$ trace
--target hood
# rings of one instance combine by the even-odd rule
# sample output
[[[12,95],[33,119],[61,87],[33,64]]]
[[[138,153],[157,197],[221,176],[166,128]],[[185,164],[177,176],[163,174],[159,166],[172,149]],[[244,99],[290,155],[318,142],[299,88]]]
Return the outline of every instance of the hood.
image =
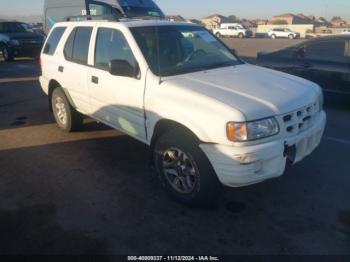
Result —
[[[317,101],[318,93],[320,89],[317,85],[307,80],[276,71],[247,64],[232,67],[228,67],[176,76],[169,77],[165,80],[164,84],[177,86],[179,88],[185,88],[190,91],[201,94],[226,104],[238,110],[245,116],[247,120],[254,120],[276,115],[285,114]]]
[[[12,40],[32,40],[43,41],[43,36],[37,33],[31,32],[24,32],[22,33],[8,33],[7,36]]]

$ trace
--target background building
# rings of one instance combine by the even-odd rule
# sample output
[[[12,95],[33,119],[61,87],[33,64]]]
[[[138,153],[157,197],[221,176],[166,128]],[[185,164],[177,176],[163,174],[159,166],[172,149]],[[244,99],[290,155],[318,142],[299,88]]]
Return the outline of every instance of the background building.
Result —
[[[228,23],[229,21],[230,20],[226,17],[218,14],[214,14],[214,15],[209,16],[202,19],[201,21],[204,26],[208,29],[214,29],[219,28],[222,23]]]

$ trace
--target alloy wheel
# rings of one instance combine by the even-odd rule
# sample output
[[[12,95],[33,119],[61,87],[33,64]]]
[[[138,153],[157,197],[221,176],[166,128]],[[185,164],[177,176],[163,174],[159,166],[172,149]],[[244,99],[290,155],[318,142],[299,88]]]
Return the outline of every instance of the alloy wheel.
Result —
[[[163,154],[163,172],[168,182],[173,189],[177,192],[183,194],[188,194],[192,193],[195,188],[199,178],[199,175],[195,164],[191,157],[181,150],[177,148],[173,148],[166,150]]]
[[[55,100],[55,105],[56,113],[57,117],[61,124],[66,125],[67,123],[67,116],[66,107],[64,102],[62,98],[61,97],[57,97]]]

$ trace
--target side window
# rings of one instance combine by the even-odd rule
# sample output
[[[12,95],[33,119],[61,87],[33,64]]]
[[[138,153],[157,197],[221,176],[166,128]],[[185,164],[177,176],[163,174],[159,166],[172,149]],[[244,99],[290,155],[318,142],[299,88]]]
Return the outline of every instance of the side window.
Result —
[[[325,41],[313,43],[307,45],[305,50],[307,59],[318,60],[322,60],[338,62],[341,60],[344,60],[346,52],[345,45],[345,41],[337,40],[339,41]]]
[[[92,27],[78,27],[73,30],[68,39],[65,46],[64,51],[65,58],[68,60],[82,64],[87,64],[88,58],[89,48],[92,31]]]
[[[125,60],[129,62],[131,66],[136,66],[136,61],[133,54],[131,49],[128,44],[126,39],[120,31],[113,29],[103,28],[99,28],[97,34],[95,56],[95,66],[102,69],[106,70],[108,69],[108,65],[111,60]]]
[[[52,55],[53,55],[66,29],[66,27],[56,27],[52,32],[49,37],[45,45],[43,53],[45,54]]]
[[[90,14],[93,16],[107,16],[112,15],[112,8],[106,5],[94,4],[89,4]]]
[[[9,23],[5,23],[7,22],[3,23],[0,23],[0,32],[3,33],[9,33],[11,32],[10,28]]]

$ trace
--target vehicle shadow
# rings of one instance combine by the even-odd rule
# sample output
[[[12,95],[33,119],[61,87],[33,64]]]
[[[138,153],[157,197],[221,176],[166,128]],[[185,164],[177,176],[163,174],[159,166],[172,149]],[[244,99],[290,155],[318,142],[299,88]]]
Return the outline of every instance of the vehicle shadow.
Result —
[[[128,254],[153,252],[160,253],[199,253],[204,251],[214,254],[226,254],[239,253],[260,254],[266,252],[277,254],[297,254],[317,252],[319,246],[305,245],[310,236],[325,250],[346,250],[329,242],[338,234],[336,230],[329,232],[329,209],[336,214],[341,202],[326,204],[328,212],[324,212],[324,197],[328,197],[336,186],[339,193],[347,189],[342,173],[334,174],[326,186],[321,187],[314,180],[326,178],[319,173],[327,174],[331,165],[319,165],[318,158],[333,147],[324,146],[310,159],[292,170],[288,170],[285,176],[253,186],[242,188],[223,188],[224,195],[217,209],[213,210],[197,209],[190,209],[175,202],[164,192],[149,164],[149,148],[127,136],[99,138],[0,151],[2,174],[0,178],[0,192],[4,192],[0,209],[0,224],[9,225],[0,236],[0,243],[7,243],[4,247],[12,253],[35,253],[92,254],[96,252],[104,254]],[[323,239],[317,241],[316,237],[325,233],[330,241]],[[27,225],[17,230],[16,225]]]
[[[31,59],[27,58],[18,58],[11,62],[6,62],[2,59],[0,57],[0,79],[3,78],[12,78],[33,77],[38,77],[40,74],[40,69],[38,60]]]

